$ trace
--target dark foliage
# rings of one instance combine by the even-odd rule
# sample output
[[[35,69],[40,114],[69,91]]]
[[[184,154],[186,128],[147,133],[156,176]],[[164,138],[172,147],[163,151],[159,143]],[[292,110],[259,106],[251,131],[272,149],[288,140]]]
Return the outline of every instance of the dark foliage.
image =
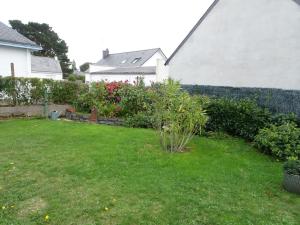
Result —
[[[39,45],[43,48],[41,51],[37,51],[32,54],[39,56],[54,57],[56,56],[60,62],[63,73],[65,77],[72,72],[71,63],[67,55],[68,51],[68,47],[65,41],[61,39],[55,31],[48,24],[44,23],[29,22],[28,24],[24,24],[18,20],[10,20],[9,22],[13,29],[17,30],[20,33],[29,39],[33,41]]]

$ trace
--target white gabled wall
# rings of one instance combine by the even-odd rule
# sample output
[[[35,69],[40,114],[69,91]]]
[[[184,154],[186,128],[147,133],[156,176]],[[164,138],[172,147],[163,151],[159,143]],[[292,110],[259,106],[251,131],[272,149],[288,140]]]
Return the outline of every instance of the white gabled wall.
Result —
[[[161,83],[168,79],[169,77],[169,67],[167,66],[165,66],[165,60],[159,59],[157,59],[156,74],[156,82],[160,82]]]
[[[156,82],[156,75],[127,75],[119,74],[114,75],[106,74],[102,74],[100,75],[90,75],[89,82],[100,82],[98,81],[112,82],[116,81],[117,82],[121,81],[123,82],[127,81],[128,83],[133,84],[137,81],[137,77],[142,77],[144,78],[144,82],[146,86],[150,86],[152,82]]]
[[[166,61],[166,57],[160,52],[162,51],[157,51],[157,52],[141,66],[145,67],[152,66],[156,66],[157,64],[157,60],[161,60]]]
[[[220,0],[215,7],[187,41],[179,50],[171,60],[169,64],[171,77],[185,84],[192,84],[222,86],[245,87],[257,87],[291,89],[300,89],[300,5],[292,0]]]
[[[94,64],[90,64],[89,69],[89,73],[97,72],[102,71],[115,69],[115,67],[101,66]]]
[[[21,48],[17,48],[4,46],[0,46],[0,75],[5,76],[10,76],[11,74],[11,63],[14,63],[15,73],[16,77],[26,77],[30,76],[31,72],[31,64],[30,51],[26,49]]]
[[[30,77],[34,78],[47,79],[59,80],[63,80],[63,74],[61,73],[53,73],[37,72],[32,72],[30,76]]]

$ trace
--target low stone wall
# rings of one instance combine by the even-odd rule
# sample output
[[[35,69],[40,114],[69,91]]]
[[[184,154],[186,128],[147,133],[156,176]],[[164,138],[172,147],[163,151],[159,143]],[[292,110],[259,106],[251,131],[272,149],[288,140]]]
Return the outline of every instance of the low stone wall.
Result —
[[[44,116],[44,106],[42,105],[31,105],[29,106],[1,106],[0,109],[0,117],[23,117],[21,116],[28,117],[40,117]],[[52,105],[48,105],[48,110],[49,114],[51,111],[57,111],[59,112],[61,116],[65,116],[66,112],[66,108],[67,109],[71,107],[68,105],[60,105],[50,104]]]
[[[92,122],[100,124],[110,125],[115,126],[122,126],[124,123],[122,119],[116,118],[99,118],[95,119],[91,117],[91,114],[83,114],[68,112],[66,112],[66,118],[70,120],[78,121],[83,122]]]

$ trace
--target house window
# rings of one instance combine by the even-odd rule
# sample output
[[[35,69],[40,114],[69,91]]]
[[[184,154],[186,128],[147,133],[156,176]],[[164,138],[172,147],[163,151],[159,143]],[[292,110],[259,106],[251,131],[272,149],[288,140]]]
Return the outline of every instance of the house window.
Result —
[[[121,62],[123,64],[127,62],[127,59],[126,59]]]
[[[141,58],[136,58],[131,62],[134,64],[141,60]]]

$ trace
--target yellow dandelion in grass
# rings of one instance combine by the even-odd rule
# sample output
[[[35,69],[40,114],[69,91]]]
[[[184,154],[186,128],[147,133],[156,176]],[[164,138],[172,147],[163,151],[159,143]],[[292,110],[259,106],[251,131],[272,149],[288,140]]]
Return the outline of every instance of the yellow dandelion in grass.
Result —
[[[4,206],[2,206],[3,211],[5,209],[7,208]]]
[[[109,210],[108,207],[105,207],[104,210],[107,211]]]
[[[11,162],[10,165],[14,165],[14,162]]]
[[[114,203],[117,201],[114,197],[112,200],[113,204]]]
[[[48,221],[49,219],[49,215],[46,215],[45,217],[45,221]]]
[[[11,208],[14,208],[16,206],[12,205],[11,204]]]

